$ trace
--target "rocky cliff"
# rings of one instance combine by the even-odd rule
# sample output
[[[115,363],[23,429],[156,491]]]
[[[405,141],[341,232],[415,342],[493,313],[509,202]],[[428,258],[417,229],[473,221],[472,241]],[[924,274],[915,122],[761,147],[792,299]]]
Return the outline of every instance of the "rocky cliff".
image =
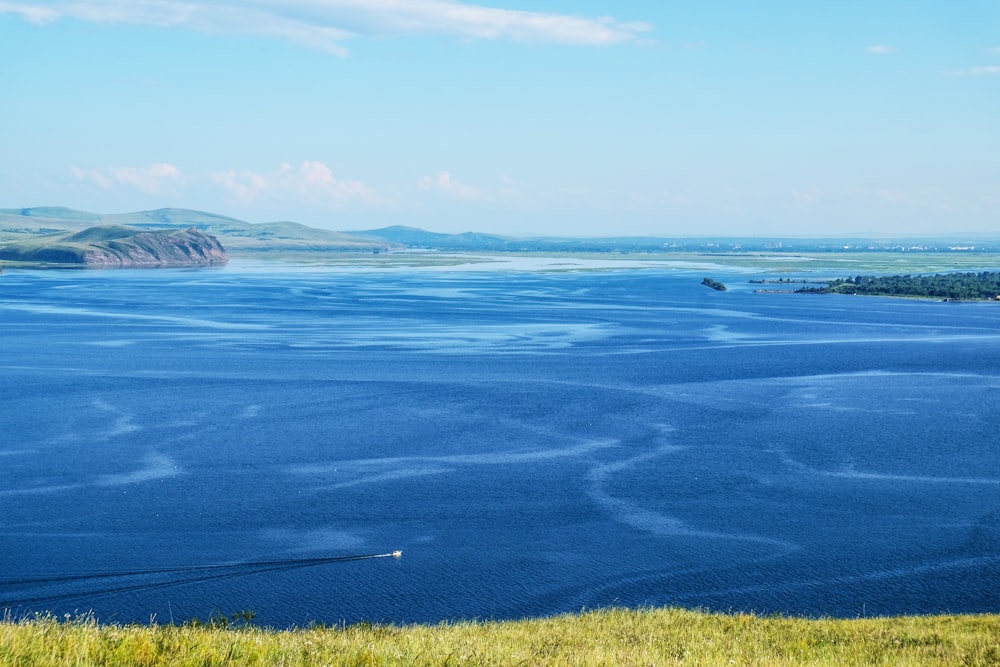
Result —
[[[143,230],[120,226],[100,226],[69,234],[45,235],[0,246],[0,260],[49,264],[115,268],[215,265],[225,264],[228,260],[227,252],[216,238],[195,228],[179,230]]]

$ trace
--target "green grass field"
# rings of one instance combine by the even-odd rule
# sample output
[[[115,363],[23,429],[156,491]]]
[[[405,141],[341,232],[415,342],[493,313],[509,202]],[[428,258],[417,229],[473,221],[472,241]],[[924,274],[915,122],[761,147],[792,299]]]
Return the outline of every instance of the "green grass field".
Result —
[[[722,615],[675,609],[611,610],[511,622],[473,622],[423,626],[370,625],[273,631],[252,626],[232,627],[155,625],[133,626],[100,625],[91,619],[40,618],[0,623],[0,665],[44,666],[69,665],[281,665],[285,666],[334,665],[831,665],[1000,665],[1000,616],[949,616],[830,620],[811,620],[738,614]]]

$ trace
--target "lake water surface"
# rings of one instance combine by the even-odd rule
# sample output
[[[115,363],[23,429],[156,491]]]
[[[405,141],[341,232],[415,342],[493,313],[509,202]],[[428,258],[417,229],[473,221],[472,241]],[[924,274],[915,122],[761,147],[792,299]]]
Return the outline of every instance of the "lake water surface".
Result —
[[[748,274],[710,273],[733,289],[718,293],[700,285],[703,269],[667,268],[568,272],[371,270],[234,265],[217,270],[11,271],[0,277],[0,606],[16,616],[46,609],[58,614],[92,611],[102,620],[170,622],[251,608],[265,625],[524,617],[615,605],[661,605],[831,616],[1000,611],[1000,305],[752,292]],[[183,570],[76,580],[71,575],[268,562],[245,570]],[[396,551],[404,556],[292,568],[287,561]]]

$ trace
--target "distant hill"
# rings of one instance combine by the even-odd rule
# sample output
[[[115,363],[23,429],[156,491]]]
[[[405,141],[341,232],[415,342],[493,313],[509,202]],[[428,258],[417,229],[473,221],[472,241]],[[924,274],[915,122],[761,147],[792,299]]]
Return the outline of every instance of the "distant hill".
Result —
[[[462,251],[476,252],[631,253],[694,252],[709,255],[752,254],[789,254],[805,252],[937,252],[1000,252],[1000,236],[979,237],[965,236],[933,238],[897,238],[875,239],[839,237],[825,238],[797,238],[689,236],[549,237],[514,237],[477,233],[443,234],[405,226],[394,226],[376,229],[348,232],[355,236],[394,242],[410,248],[457,252]]]
[[[704,249],[703,244],[691,239],[676,242],[660,237],[606,237],[592,238],[554,237],[513,237],[471,232],[452,234],[437,233],[406,226],[392,226],[378,229],[348,232],[353,235],[394,242],[410,248],[449,251],[545,252],[660,252],[674,250]]]
[[[19,209],[0,209],[0,242],[44,234],[77,230],[99,225],[110,225],[144,229],[181,229],[196,228],[219,239],[230,253],[247,253],[293,251],[361,251],[368,252],[392,249],[394,244],[386,240],[358,237],[343,233],[310,227],[292,222],[251,223],[234,218],[196,210],[172,208],[117,214],[100,214],[59,207],[39,207]]]
[[[650,237],[613,237],[591,238],[543,237],[513,237],[471,232],[452,234],[437,233],[406,226],[393,226],[372,230],[348,232],[354,235],[387,240],[413,248],[449,251],[560,252],[658,252],[674,249],[667,239]]]
[[[96,224],[101,222],[101,215],[84,211],[77,210],[64,207],[34,207],[36,208],[12,209],[0,209],[0,214],[5,215],[53,220],[61,220],[78,221],[90,224]]]
[[[215,237],[194,228],[183,230],[146,230],[115,225],[104,225],[85,229],[81,231],[37,236],[0,245],[0,260],[27,262],[34,264],[124,268],[137,267],[192,266],[225,264],[229,258],[224,248]]]
[[[42,235],[77,231],[96,226],[115,225],[147,230],[196,228],[219,239],[231,255],[288,257],[317,252],[338,253],[372,253],[410,249],[451,252],[641,253],[692,252],[704,254],[789,254],[805,252],[931,252],[960,253],[1000,252],[1000,235],[956,235],[938,238],[787,238],[688,236],[582,237],[519,237],[473,232],[455,234],[439,233],[406,226],[393,226],[367,230],[341,232],[316,228],[289,221],[253,223],[209,212],[177,208],[114,214],[102,214],[50,206],[18,209],[0,209],[0,244]]]
[[[458,234],[437,233],[406,226],[393,226],[373,230],[348,232],[353,235],[389,241],[413,248],[452,250],[513,250],[524,244],[524,240],[502,236],[470,232]]]

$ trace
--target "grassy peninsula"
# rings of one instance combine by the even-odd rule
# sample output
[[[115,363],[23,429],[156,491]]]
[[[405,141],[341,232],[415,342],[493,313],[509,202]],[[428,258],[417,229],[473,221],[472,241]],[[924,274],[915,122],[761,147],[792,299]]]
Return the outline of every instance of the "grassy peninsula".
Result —
[[[811,620],[741,614],[712,614],[675,609],[622,610],[612,609],[541,619],[506,622],[467,622],[426,626],[365,625],[274,631],[246,625],[235,627],[227,624],[110,626],[97,624],[91,619],[61,620],[53,618],[0,622],[0,664],[43,666],[80,665],[216,665],[220,666],[401,665],[825,665],[1000,665],[1000,616],[950,616]]]
[[[226,251],[216,238],[195,228],[184,229],[146,230],[115,225],[102,225],[78,231],[48,234],[0,244],[0,260],[8,260],[22,266],[39,267],[99,267],[203,266],[224,264],[229,260]]]

